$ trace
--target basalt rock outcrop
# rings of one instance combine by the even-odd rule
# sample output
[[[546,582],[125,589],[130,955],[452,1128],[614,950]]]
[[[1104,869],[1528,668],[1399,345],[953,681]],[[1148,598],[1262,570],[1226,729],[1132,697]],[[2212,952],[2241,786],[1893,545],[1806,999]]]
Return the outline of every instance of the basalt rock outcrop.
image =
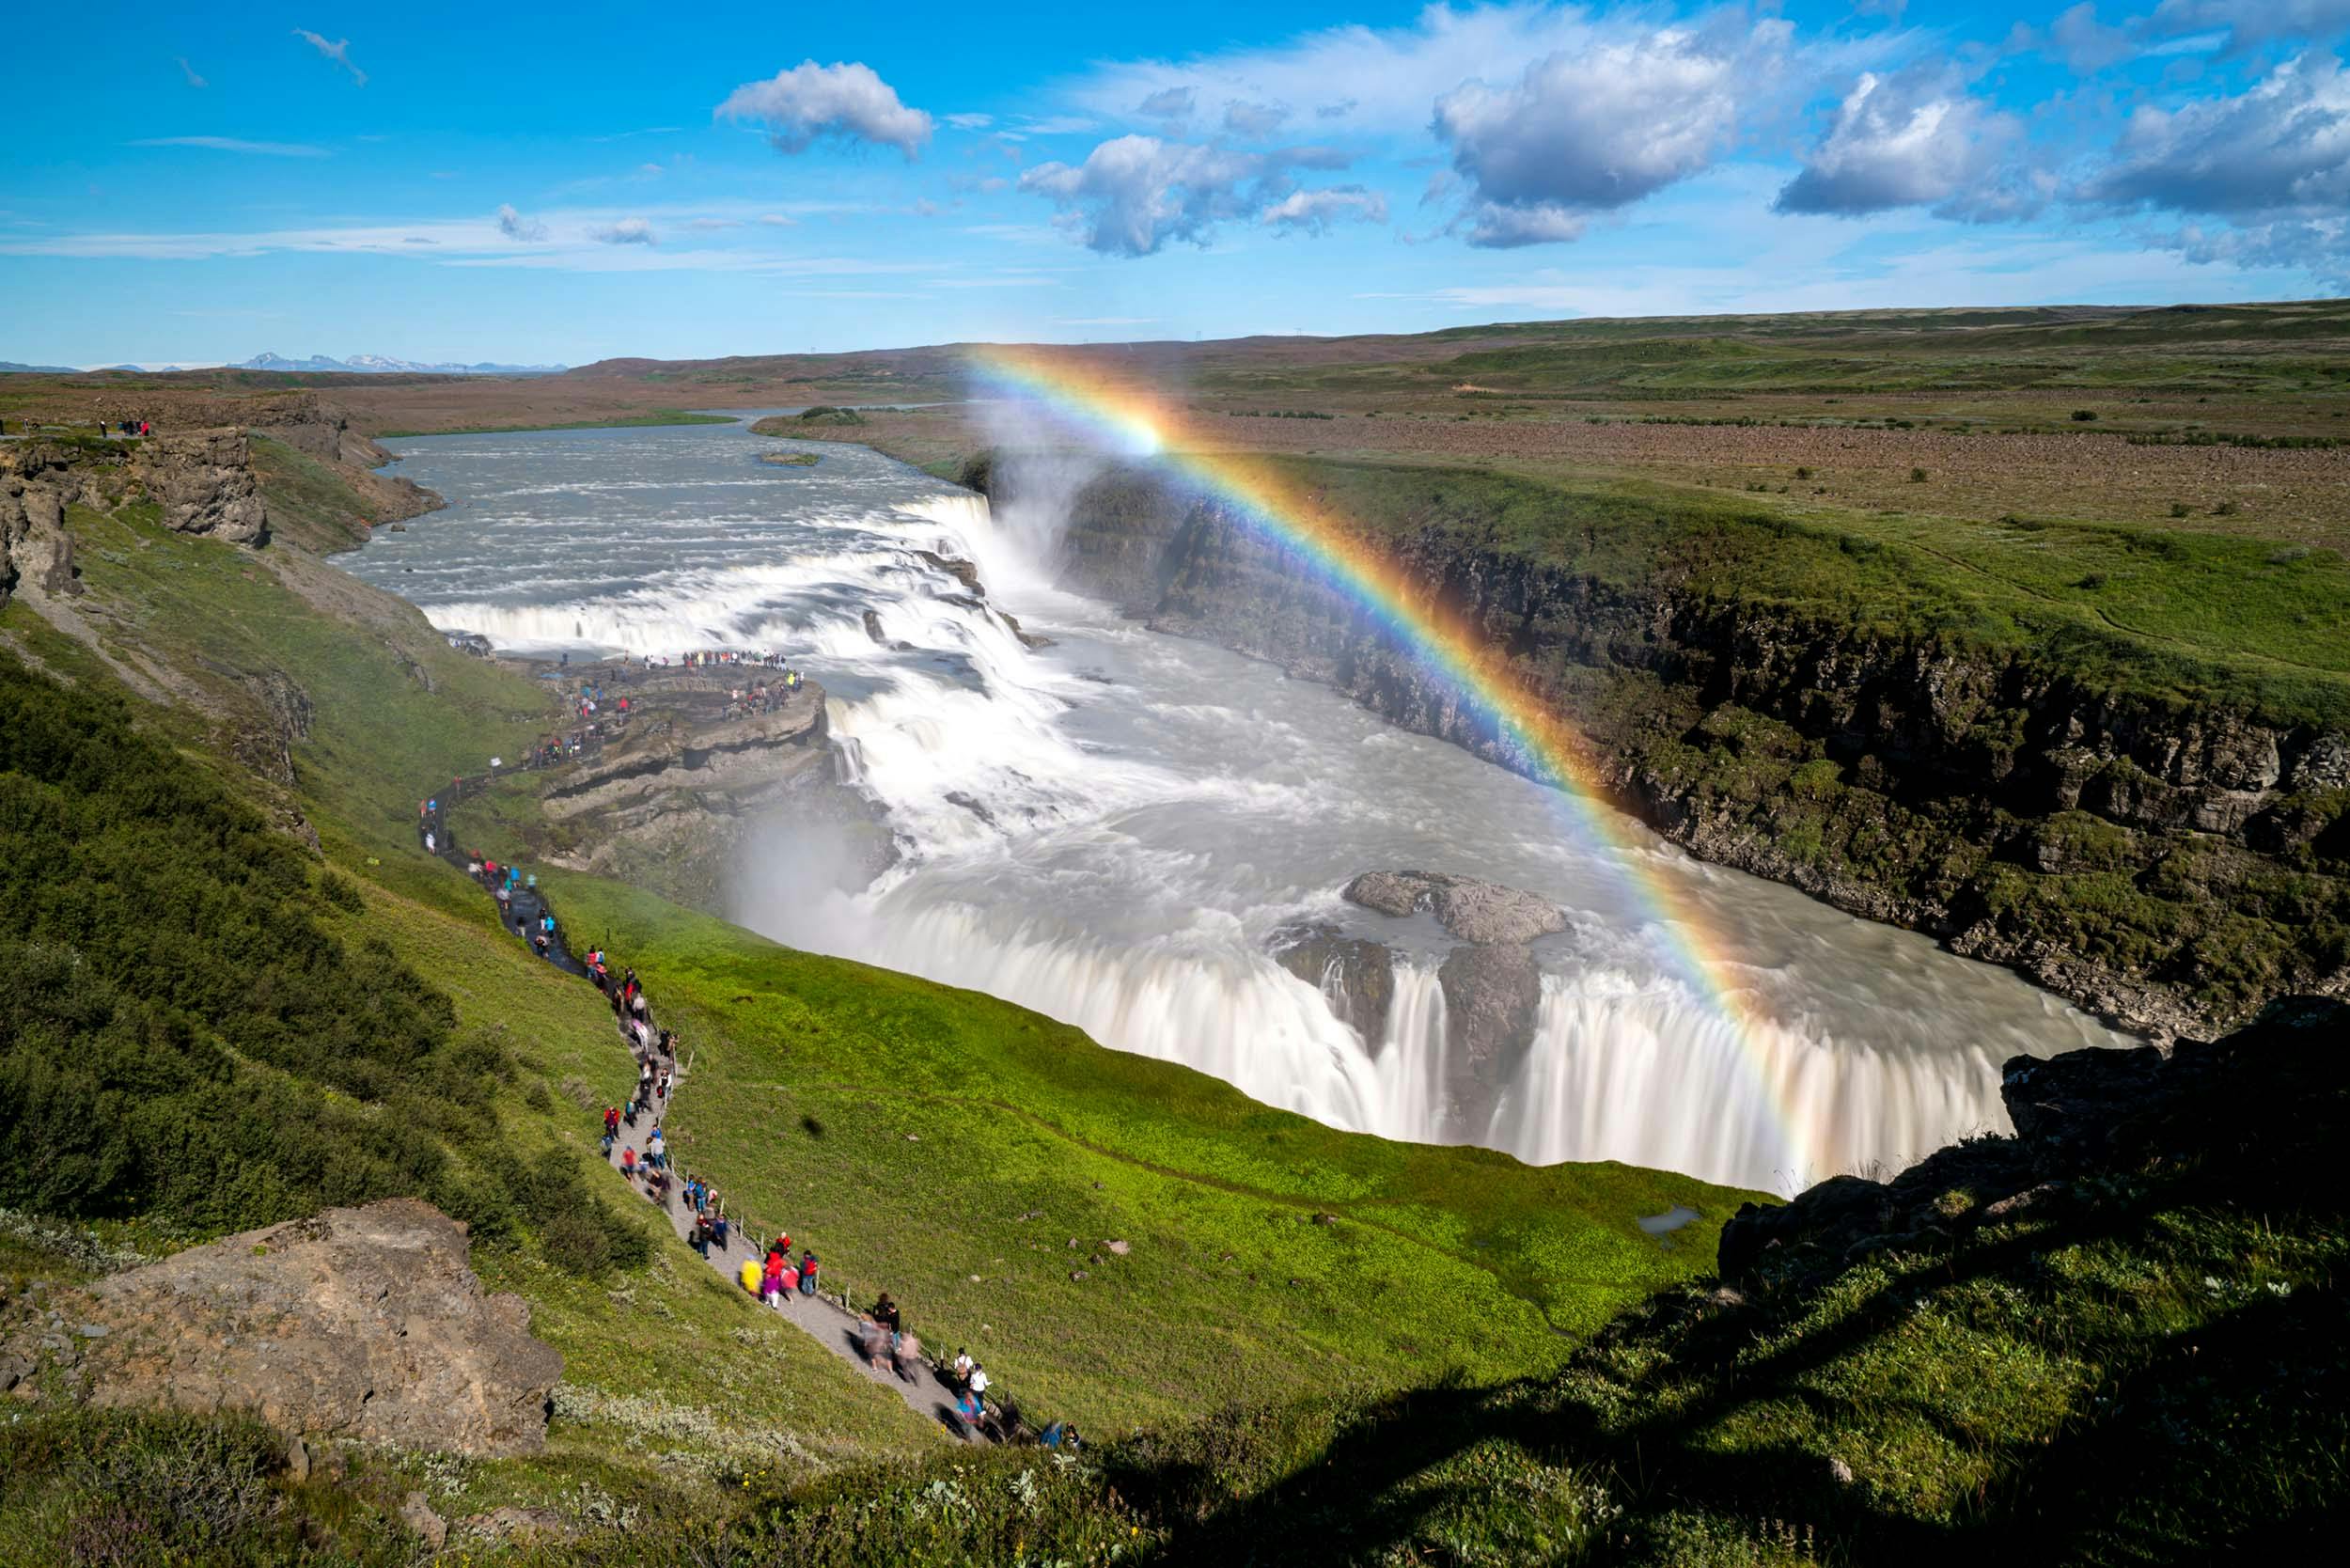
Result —
[[[1320,990],[1335,1016],[1354,1028],[1374,1058],[1382,1052],[1394,993],[1393,954],[1383,943],[1348,935],[1328,922],[1310,922],[1285,927],[1275,933],[1270,944],[1275,959],[1288,971]]]
[[[1419,912],[1431,912],[1447,932],[1465,943],[1521,944],[1565,930],[1565,917],[1559,907],[1539,896],[1478,879],[1444,873],[1407,870],[1365,872],[1350,883],[1341,895],[1349,902],[1394,917]]]
[[[2239,1196],[2265,1196],[2288,1211],[2333,1173],[2350,1086],[2350,1004],[2305,996],[2273,1002],[2248,1027],[2215,1042],[2182,1042],[2171,1049],[2083,1049],[2050,1058],[2016,1057],[2004,1065],[2001,1090],[2015,1133],[1947,1146],[1888,1182],[1845,1175],[1817,1184],[1783,1206],[1745,1205],[1725,1225],[1719,1240],[1718,1272],[1733,1285],[1760,1273],[1776,1282],[1829,1274],[1872,1253],[1935,1247],[1985,1223],[2078,1215],[2116,1198],[2114,1183],[2206,1167],[2224,1171]]]
[[[2210,697],[2123,692],[2030,651],[1989,656],[1935,632],[1870,631],[1824,613],[1690,588],[1668,572],[1607,579],[1500,542],[1473,519],[1443,517],[1371,545],[1463,623],[1507,649],[1532,688],[1585,737],[1595,779],[1619,806],[1702,857],[1789,884],[1853,914],[1931,933],[1963,954],[2006,964],[2110,1020],[2160,1040],[2222,1028],[2280,987],[2337,995],[2350,988],[2350,967],[2335,935],[2350,918],[2350,733],[2263,718]],[[1261,528],[1141,470],[1113,469],[1078,494],[1061,549],[1062,579],[1169,632],[1210,639],[1337,688],[1390,721],[1539,777],[1544,769],[1371,614]],[[1000,464],[972,470],[983,483],[1003,483]]]
[[[395,1199],[246,1232],[49,1298],[47,1314],[19,1328],[1,1356],[19,1397],[39,1397],[53,1388],[97,1406],[159,1406],[196,1413],[249,1412],[289,1433],[486,1455],[535,1452],[543,1446],[550,1396],[564,1369],[561,1354],[529,1335],[527,1306],[517,1296],[486,1294],[467,1264],[464,1228],[417,1200]]]
[[[894,846],[865,796],[845,783],[829,731],[823,690],[812,682],[765,713],[726,717],[727,691],[748,678],[672,673],[630,685],[636,714],[622,735],[597,754],[561,769],[544,792],[544,810],[562,837],[547,853],[554,864],[626,877],[695,907],[724,913],[729,885],[760,829],[781,819],[802,834],[823,833],[832,843],[850,845],[849,862],[868,879],[886,867]]]
[[[245,434],[231,428],[153,436],[140,443],[131,463],[132,477],[161,508],[162,525],[178,532],[212,537],[233,543],[257,544],[266,537],[265,510]]]
[[[1446,1041],[1444,1092],[1447,1128],[1469,1137],[1488,1121],[1504,1087],[1513,1079],[1536,1035],[1542,996],[1542,972],[1530,943],[1566,928],[1562,910],[1536,895],[1477,878],[1419,870],[1373,870],[1357,875],[1341,892],[1346,902],[1396,919],[1427,913],[1458,943],[1442,961],[1437,979],[1445,1001]],[[1334,931],[1318,949],[1330,951],[1337,935]],[[1364,943],[1387,958],[1384,945]]]

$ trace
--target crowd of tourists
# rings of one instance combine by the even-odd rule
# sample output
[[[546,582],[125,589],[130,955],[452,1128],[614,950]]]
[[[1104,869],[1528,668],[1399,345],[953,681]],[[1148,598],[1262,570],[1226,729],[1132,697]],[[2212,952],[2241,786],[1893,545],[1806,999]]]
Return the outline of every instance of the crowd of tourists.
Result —
[[[575,955],[566,949],[555,913],[540,892],[536,872],[453,846],[440,796],[421,802],[419,836],[426,852],[459,864],[497,901],[502,921],[540,955],[590,980],[606,998],[637,1068],[634,1089],[622,1103],[601,1111],[601,1148],[633,1188],[669,1216],[683,1216],[688,1245],[715,1266],[729,1270],[742,1287],[766,1306],[782,1310],[795,1299],[823,1299],[852,1313],[848,1292],[824,1293],[825,1267],[813,1247],[777,1228],[769,1238],[733,1215],[714,1184],[678,1166],[663,1125],[680,1079],[677,1034],[657,1023],[643,985],[633,967],[616,964],[600,946]],[[961,1435],[979,1440],[1073,1450],[1083,1442],[1074,1423],[1055,1421],[1040,1430],[1030,1427],[1015,1403],[995,1393],[985,1368],[962,1348],[951,1358],[926,1360],[920,1340],[906,1326],[901,1306],[885,1291],[866,1309],[854,1312],[850,1338],[869,1367],[916,1384],[927,1372],[951,1397],[948,1419]]]

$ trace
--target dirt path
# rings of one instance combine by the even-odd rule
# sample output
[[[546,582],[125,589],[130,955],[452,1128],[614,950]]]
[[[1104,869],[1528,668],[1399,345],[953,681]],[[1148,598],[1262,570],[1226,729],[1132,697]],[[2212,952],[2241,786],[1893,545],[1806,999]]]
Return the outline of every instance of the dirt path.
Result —
[[[868,1381],[890,1388],[915,1412],[936,1422],[941,1429],[961,1435],[959,1425],[950,1419],[952,1396],[928,1363],[917,1362],[909,1367],[910,1378],[900,1378],[886,1368],[870,1366],[857,1347],[857,1318],[828,1297],[793,1293],[785,1296],[780,1314],[812,1337]],[[736,1232],[729,1235],[728,1248],[711,1247],[709,1264],[735,1289],[744,1261],[762,1262],[767,1239]],[[682,1176],[673,1170],[673,1184],[665,1215],[681,1240],[690,1236],[694,1217],[681,1197]],[[608,1159],[617,1173],[621,1147],[640,1145],[658,1120],[640,1113],[636,1129],[624,1127]],[[623,1177],[637,1201],[652,1201],[640,1182]],[[662,1115],[668,1115],[685,1076],[681,1070]]]

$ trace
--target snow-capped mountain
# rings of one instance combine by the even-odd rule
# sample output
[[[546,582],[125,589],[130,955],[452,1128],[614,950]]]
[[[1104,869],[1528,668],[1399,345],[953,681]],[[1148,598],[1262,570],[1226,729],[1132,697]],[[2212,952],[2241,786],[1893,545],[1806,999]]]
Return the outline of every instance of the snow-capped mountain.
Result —
[[[372,353],[354,354],[344,360],[317,354],[296,360],[272,353],[263,353],[239,365],[238,368],[275,372],[381,374],[389,373],[472,374],[551,374],[568,368],[560,364],[525,366],[482,362],[471,364],[414,362]]]

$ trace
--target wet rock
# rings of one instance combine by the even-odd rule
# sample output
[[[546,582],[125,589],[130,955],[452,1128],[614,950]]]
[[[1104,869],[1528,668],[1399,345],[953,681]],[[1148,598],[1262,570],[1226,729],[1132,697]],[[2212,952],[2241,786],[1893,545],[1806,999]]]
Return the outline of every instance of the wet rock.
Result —
[[[1490,944],[1524,943],[1565,929],[1565,916],[1556,905],[1532,894],[1478,879],[1441,873],[1406,870],[1365,872],[1348,885],[1341,896],[1359,905],[1398,918],[1420,911],[1432,912],[1449,933],[1465,942]]]
[[[999,609],[994,612],[997,617],[1023,645],[1032,650],[1053,646],[1055,640],[1045,635],[1026,633],[1016,617]]]
[[[888,639],[884,632],[881,619],[877,611],[869,607],[863,611],[862,618],[863,626],[870,638],[877,645],[888,646]]]
[[[927,550],[916,550],[916,556],[929,565],[954,577],[963,584],[970,595],[983,598],[986,592],[975,564],[966,560],[948,557]]]
[[[103,1333],[86,1338],[81,1351],[90,1403],[101,1406],[159,1406],[195,1413],[248,1411],[283,1431],[484,1454],[531,1453],[543,1446],[547,1403],[563,1367],[560,1354],[529,1335],[527,1306],[517,1296],[486,1294],[467,1264],[464,1229],[422,1201],[400,1198],[243,1233],[108,1278],[72,1294],[76,1319]]]
[[[1449,1054],[1447,1089],[1456,1125],[1480,1125],[1533,1040],[1541,998],[1541,973],[1530,949],[1523,945],[1466,945],[1453,949],[1439,969],[1439,981],[1446,1002]]]
[[[1386,1022],[1394,995],[1393,956],[1385,944],[1347,936],[1328,923],[1315,922],[1286,926],[1273,933],[1270,944],[1274,955],[1285,969],[1321,990],[1334,1015],[1355,1030],[1375,1057],[1384,1046]]]

